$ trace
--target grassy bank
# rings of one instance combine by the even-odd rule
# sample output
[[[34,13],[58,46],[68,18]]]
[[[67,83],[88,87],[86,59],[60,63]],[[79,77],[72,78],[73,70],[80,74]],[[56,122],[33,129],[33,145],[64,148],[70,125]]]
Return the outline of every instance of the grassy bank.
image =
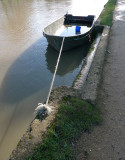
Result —
[[[105,25],[112,26],[113,12],[115,8],[117,0],[109,0],[107,4],[105,5],[105,9],[103,13],[101,14],[100,19],[101,19],[100,23],[101,25]]]
[[[44,138],[43,143],[39,147],[35,149],[33,155],[30,156],[25,159],[30,160],[71,160],[69,159],[75,160],[75,156],[73,150],[74,145],[75,147],[75,142],[78,138],[80,135],[82,131],[89,131],[92,125],[97,125],[101,123],[102,122],[102,118],[100,110],[98,107],[91,104],[78,98],[70,97],[67,97],[63,98],[62,103],[58,112],[54,123],[50,128]]]

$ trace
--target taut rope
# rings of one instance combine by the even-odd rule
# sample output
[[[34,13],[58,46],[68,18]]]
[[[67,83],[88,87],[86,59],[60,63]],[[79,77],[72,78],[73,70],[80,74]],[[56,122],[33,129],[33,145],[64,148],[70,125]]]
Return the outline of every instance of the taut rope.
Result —
[[[48,105],[49,100],[50,96],[53,86],[55,78],[59,63],[61,55],[64,42],[65,37],[63,37],[63,38],[60,50],[59,55],[57,61],[57,63],[55,67],[55,71],[53,77],[50,87],[50,88],[46,102],[46,104],[39,103],[37,108],[35,110],[35,114],[37,115],[42,113],[46,110],[47,110],[47,114],[49,114],[50,113],[52,109],[50,109],[54,107]]]
[[[49,92],[46,103],[47,106],[48,104],[48,103],[50,96],[51,90],[52,92],[53,85],[55,78],[55,77],[58,67],[61,55],[64,42],[65,37],[63,37],[62,43],[59,54],[57,62],[55,69],[55,70],[51,84]]]

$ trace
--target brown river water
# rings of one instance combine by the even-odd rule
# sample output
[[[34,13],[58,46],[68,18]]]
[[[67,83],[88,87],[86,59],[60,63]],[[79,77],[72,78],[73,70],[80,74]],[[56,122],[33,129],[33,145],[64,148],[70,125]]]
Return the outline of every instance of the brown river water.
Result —
[[[0,0],[0,160],[7,160],[12,151],[16,146],[19,140],[22,136],[26,130],[28,126],[34,117],[34,110],[40,102],[44,103],[48,93],[58,54],[54,49],[49,46],[46,40],[43,36],[42,31],[44,27],[53,21],[62,16],[68,11],[74,15],[82,15],[95,14],[97,19],[102,10],[104,5],[108,0],[87,0],[87,2],[83,0]],[[89,46],[82,46],[80,47],[65,53],[62,55],[54,86],[65,85],[71,86],[76,76],[80,70],[84,58],[87,52]]]

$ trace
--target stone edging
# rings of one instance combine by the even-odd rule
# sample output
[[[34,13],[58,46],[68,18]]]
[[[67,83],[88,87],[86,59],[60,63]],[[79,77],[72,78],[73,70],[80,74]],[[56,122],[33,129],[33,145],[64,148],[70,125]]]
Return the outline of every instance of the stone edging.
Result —
[[[96,101],[98,88],[101,80],[101,78],[105,56],[107,49],[109,35],[110,29],[110,27],[106,26],[104,26],[104,27],[101,38],[100,42],[97,48],[96,53],[93,60],[91,67],[86,80],[84,86],[83,84],[82,93],[82,98],[86,100],[90,100],[93,103],[97,102]]]

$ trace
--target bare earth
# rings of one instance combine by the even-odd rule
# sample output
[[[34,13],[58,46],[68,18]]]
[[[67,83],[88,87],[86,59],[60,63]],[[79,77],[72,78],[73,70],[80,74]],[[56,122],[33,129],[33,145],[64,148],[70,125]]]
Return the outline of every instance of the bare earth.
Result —
[[[90,134],[86,133],[83,134],[76,147],[81,149],[81,152],[77,157],[78,160],[86,160],[84,159],[93,160],[125,160],[125,1],[123,0],[118,0],[116,8],[114,14],[114,21],[113,25],[111,29],[108,48],[109,53],[106,58],[103,74],[101,86],[99,91],[98,100],[98,104],[102,109],[103,116],[104,120],[102,125],[94,127],[94,128]]]

